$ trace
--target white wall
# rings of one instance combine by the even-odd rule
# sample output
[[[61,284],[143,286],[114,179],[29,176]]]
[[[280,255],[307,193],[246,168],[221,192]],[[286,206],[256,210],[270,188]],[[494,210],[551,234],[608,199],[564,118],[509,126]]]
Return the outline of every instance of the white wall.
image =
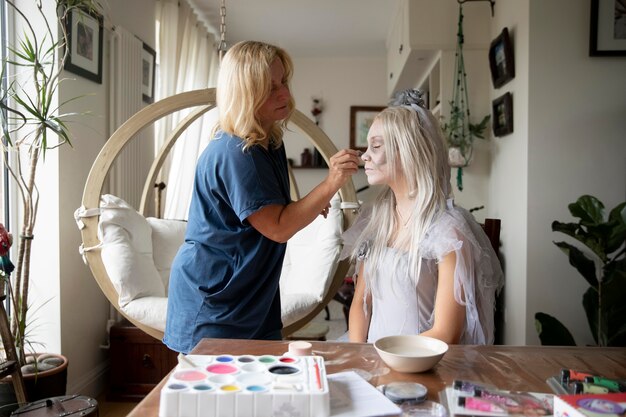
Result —
[[[493,155],[489,179],[489,215],[502,220],[501,238],[502,244],[501,251],[506,280],[505,289],[505,320],[504,339],[507,344],[522,345],[526,343],[526,317],[527,230],[528,122],[528,91],[529,29],[528,25],[529,7],[529,0],[501,1],[495,8],[495,15],[491,22],[492,38],[498,36],[504,27],[508,28],[512,40],[516,73],[515,78],[497,90],[491,85],[491,100],[495,99],[508,91],[513,94],[513,108],[514,130],[512,134],[494,139],[490,142]]]
[[[493,142],[495,155],[489,180],[490,198],[494,217],[502,218],[502,235],[506,280],[505,294],[506,314],[505,343],[519,345],[539,343],[534,324],[534,313],[541,311],[555,316],[569,328],[579,345],[594,344],[582,305],[582,295],[588,286],[578,272],[568,264],[567,257],[551,242],[566,239],[564,235],[550,231],[552,220],[574,221],[566,206],[585,193],[601,198],[608,210],[626,198],[626,144],[624,140],[626,99],[623,76],[626,72],[625,57],[594,58],[588,57],[589,25],[589,3],[585,1],[556,0],[549,2],[537,0],[498,2],[492,25],[492,37],[496,37],[506,25],[513,38],[516,72],[516,78],[491,93],[492,100],[509,90],[513,95],[514,117],[514,132]]]
[[[296,108],[312,119],[311,111],[313,95],[322,97],[324,106],[320,126],[339,149],[349,147],[350,106],[385,106],[388,102],[385,83],[386,65],[385,57],[323,57],[309,58],[293,56],[295,69],[292,84],[292,93],[296,102]],[[300,193],[304,195],[325,178],[327,171],[307,169],[295,171]],[[312,148],[311,144],[304,137],[290,132],[285,138],[288,157],[293,159],[297,165],[300,161],[300,154],[305,147]],[[368,184],[364,174],[362,170],[352,178],[357,189]],[[359,199],[371,198],[371,193],[363,192],[358,195]]]
[[[61,102],[73,97],[83,95],[81,99],[65,106],[63,111],[90,111],[91,115],[81,116],[80,121],[72,124],[74,148],[64,147],[58,153],[58,166],[53,166],[52,152],[46,160],[46,172],[53,186],[44,188],[42,198],[46,200],[46,217],[38,220],[46,225],[47,230],[39,235],[59,236],[59,241],[46,242],[47,236],[40,241],[46,251],[58,247],[58,268],[48,265],[34,264],[39,271],[32,276],[50,281],[53,277],[58,284],[55,291],[45,295],[57,301],[60,309],[60,322],[58,313],[42,311],[42,316],[48,321],[58,322],[59,326],[45,337],[54,340],[60,340],[60,346],[52,347],[53,351],[59,351],[69,358],[68,391],[95,396],[102,392],[106,379],[102,376],[108,364],[108,353],[99,346],[106,343],[106,326],[109,308],[90,271],[83,263],[78,251],[81,238],[72,215],[74,211],[81,203],[83,189],[91,164],[111,132],[108,132],[108,95],[109,75],[107,66],[108,58],[108,39],[112,25],[120,25],[130,30],[151,46],[155,46],[154,24],[155,0],[137,0],[130,2],[122,0],[108,0],[104,2],[105,34],[103,84],[98,84],[66,71],[65,76],[76,80],[63,83],[59,94]],[[60,271],[59,276],[54,276],[54,271]],[[51,200],[57,202],[48,208]]]
[[[626,198],[626,57],[589,57],[589,1],[554,0],[550,1],[530,0],[530,31],[528,133],[528,198],[527,207],[528,223],[527,304],[526,343],[539,343],[533,324],[535,312],[542,311],[555,316],[568,327],[579,345],[594,344],[581,301],[588,284],[568,262],[566,257],[551,241],[567,240],[564,234],[550,231],[552,220],[575,221],[566,206],[584,194],[594,195],[604,202],[607,212]],[[567,289],[567,296],[561,296],[563,289]]]

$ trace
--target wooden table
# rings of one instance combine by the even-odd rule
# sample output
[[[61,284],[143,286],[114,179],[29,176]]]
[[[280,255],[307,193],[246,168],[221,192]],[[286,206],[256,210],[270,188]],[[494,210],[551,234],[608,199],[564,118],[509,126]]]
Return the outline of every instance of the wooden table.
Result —
[[[409,374],[392,371],[381,361],[372,344],[325,342],[312,342],[314,354],[324,356],[327,373],[331,374],[348,369],[363,369],[374,375],[369,382],[374,386],[395,381],[414,381],[425,385],[429,392],[429,399],[437,401],[439,391],[456,379],[490,383],[501,389],[552,393],[545,381],[551,376],[559,375],[561,368],[588,371],[610,378],[626,379],[626,348],[562,347],[520,346],[474,346],[452,345],[439,363],[430,372]],[[244,354],[260,355],[265,354],[279,355],[287,352],[290,341],[272,341],[213,339],[203,339],[191,353],[204,355],[227,354],[239,355]],[[129,417],[158,417],[160,390],[165,383],[167,376],[149,395],[145,397],[129,415]]]

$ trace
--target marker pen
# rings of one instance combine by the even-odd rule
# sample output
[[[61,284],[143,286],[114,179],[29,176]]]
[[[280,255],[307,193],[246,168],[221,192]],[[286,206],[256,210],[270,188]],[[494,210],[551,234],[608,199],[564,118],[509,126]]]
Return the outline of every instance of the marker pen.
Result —
[[[624,385],[617,381],[602,377],[590,376],[584,379],[584,382],[590,383],[604,387],[611,391],[616,392],[626,392],[626,388]]]
[[[562,369],[561,372],[561,380],[563,384],[566,384],[571,381],[578,381],[583,382],[585,377],[591,377],[592,375],[588,373],[580,372],[570,369]]]
[[[454,380],[453,383],[453,388],[456,390],[471,393],[478,389],[486,389],[486,387],[485,386],[474,382],[462,380]]]
[[[587,394],[591,393],[598,394],[604,394],[609,393],[609,388],[605,387],[586,382],[580,382],[576,381],[571,384],[573,388],[574,394]]]
[[[480,411],[501,413],[505,412],[504,408],[490,401],[481,398],[475,397],[464,397],[462,396],[458,398],[458,405],[467,409]]]

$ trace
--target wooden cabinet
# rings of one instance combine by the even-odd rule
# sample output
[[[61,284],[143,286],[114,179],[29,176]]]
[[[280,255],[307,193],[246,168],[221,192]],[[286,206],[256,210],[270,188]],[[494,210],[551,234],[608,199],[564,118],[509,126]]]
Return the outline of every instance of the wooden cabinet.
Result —
[[[153,389],[177,364],[177,353],[169,349],[160,341],[153,338],[128,322],[124,322],[112,326],[110,332],[110,358],[111,364],[108,397],[113,400],[139,401]]]

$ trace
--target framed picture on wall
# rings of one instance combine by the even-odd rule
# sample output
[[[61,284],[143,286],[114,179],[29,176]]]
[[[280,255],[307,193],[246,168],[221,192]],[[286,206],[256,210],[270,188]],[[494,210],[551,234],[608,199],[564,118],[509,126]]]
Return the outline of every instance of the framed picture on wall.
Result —
[[[589,56],[626,56],[626,0],[591,0],[591,8]]]
[[[155,72],[156,54],[155,50],[145,43],[143,43],[142,58],[142,93],[143,101],[147,103],[153,103],[154,99],[155,83],[154,84]]]
[[[366,151],[368,145],[367,140],[367,134],[372,123],[376,115],[386,107],[383,106],[350,106],[350,148],[357,150]]]
[[[494,135],[499,137],[504,136],[513,132],[513,107],[512,96],[510,92],[508,92],[492,101],[492,123]]]
[[[508,29],[505,27],[502,31],[491,43],[489,51],[489,62],[492,81],[495,88],[499,88],[500,87],[515,77],[515,69],[512,43],[509,34]]]
[[[69,14],[65,23],[68,39],[67,47],[69,52],[64,69],[100,84],[102,83],[103,26],[103,19],[101,15],[87,13],[78,9],[73,9]]]

